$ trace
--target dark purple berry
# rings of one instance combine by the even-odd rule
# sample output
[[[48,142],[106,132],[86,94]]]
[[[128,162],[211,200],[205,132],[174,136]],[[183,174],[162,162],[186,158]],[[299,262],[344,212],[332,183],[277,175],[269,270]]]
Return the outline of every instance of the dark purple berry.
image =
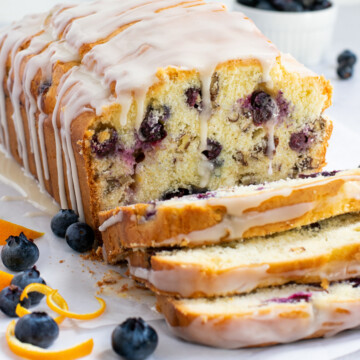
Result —
[[[158,337],[156,331],[141,318],[130,318],[115,328],[112,334],[112,348],[116,353],[126,360],[144,360],[154,352],[158,343]]]
[[[211,161],[212,160],[216,159],[220,154],[222,150],[222,145],[218,142],[215,140],[211,139],[207,139],[207,149],[203,151],[202,150],[202,154],[206,156],[207,159]]]
[[[277,10],[268,0],[259,0],[259,1],[255,7],[258,9],[274,11]]]
[[[74,250],[81,253],[91,250],[93,246],[95,238],[94,233],[91,227],[85,223],[78,222],[69,226],[66,231],[65,238],[68,245]]]
[[[72,224],[76,222],[78,222],[78,216],[73,210],[69,209],[62,209],[52,218],[50,226],[54,234],[60,237],[65,237],[65,234],[68,227]]]
[[[118,132],[114,129],[110,128],[94,134],[91,140],[91,148],[92,152],[96,154],[98,157],[102,158],[109,155],[113,154],[117,148],[118,142]]]
[[[20,298],[22,291],[22,289],[15,285],[11,285],[4,288],[0,293],[0,310],[6,315],[10,317],[17,317],[16,310],[17,305],[20,303],[23,307],[28,308],[30,307],[31,303],[30,299],[25,298],[20,302]]]
[[[44,312],[34,312],[20,318],[17,322],[15,326],[15,336],[19,341],[43,348],[48,348],[55,341],[59,334],[59,329],[57,323],[48,315]]]
[[[36,269],[35,265],[32,269],[25,270],[25,271],[17,275],[12,279],[11,284],[17,286],[21,289],[25,289],[26,286],[33,283],[45,284],[46,286],[46,282],[40,277],[40,272]],[[32,306],[37,305],[41,300],[44,296],[44,295],[38,292],[30,292],[28,295],[29,298]]]
[[[278,10],[280,11],[293,12],[300,12],[304,10],[304,9],[301,3],[300,3],[295,0],[271,0],[272,5]]]
[[[297,133],[293,133],[290,138],[289,145],[291,149],[298,152],[302,152],[307,150],[312,144],[314,140],[313,136],[308,134],[304,131],[301,131]]]
[[[360,279],[358,278],[355,278],[351,279],[348,281],[352,283],[352,287],[355,288],[359,287],[360,285]]]
[[[49,89],[50,88],[52,84],[51,80],[49,81],[45,81],[41,83],[38,89],[38,95],[46,94]]]
[[[191,107],[196,109],[199,111],[203,110],[202,109],[202,98],[201,89],[199,88],[192,88],[194,87],[190,88],[185,91],[186,101],[189,107]]]
[[[17,271],[15,272],[23,271],[30,268],[35,264],[39,257],[39,250],[37,246],[33,242],[28,240],[26,236],[22,233],[18,236],[10,236],[6,241],[6,245],[2,249],[1,254],[1,258],[5,266],[12,271]]]
[[[283,303],[297,303],[302,301],[309,302],[311,298],[312,294],[311,293],[299,292],[285,298],[275,298],[268,300],[268,302]]]
[[[253,117],[253,121],[255,125],[259,126],[265,123],[273,118],[273,117],[278,111],[276,103],[271,96],[263,91],[255,91],[251,97],[251,102]]]
[[[314,5],[315,4],[315,0],[300,0],[301,3],[306,10],[307,10],[311,9]]]
[[[338,56],[337,61],[339,65],[347,65],[352,66],[356,63],[357,59],[356,55],[352,52],[349,50],[345,50]]]
[[[140,140],[146,143],[155,143],[163,139],[168,135],[165,129],[165,122],[169,119],[170,115],[170,110],[167,106],[163,106],[159,108],[154,108],[149,106],[146,113],[144,120],[142,122],[139,130]]]
[[[316,223],[313,223],[309,225],[310,229],[312,229],[314,231],[319,231],[321,230],[321,226],[319,222],[314,222]]]
[[[237,2],[243,5],[252,7],[256,7],[258,3],[258,0],[237,0]]]
[[[192,185],[187,188],[183,188],[181,187],[175,190],[172,190],[168,191],[162,195],[161,200],[169,200],[176,197],[178,198],[189,195],[200,194],[206,193],[209,189],[203,188],[198,187],[196,186]]]
[[[315,178],[319,176],[322,176],[327,177],[336,175],[339,171],[338,170],[334,170],[329,172],[328,171],[318,172],[320,173],[305,174],[301,174],[300,173],[299,178],[303,179],[310,178]]]
[[[326,0],[315,0],[315,2],[312,8],[312,10],[316,11],[317,10],[323,10],[331,7],[332,5],[332,3],[330,1]]]
[[[348,79],[352,77],[353,73],[353,66],[347,65],[340,65],[337,69],[337,73],[340,79]]]

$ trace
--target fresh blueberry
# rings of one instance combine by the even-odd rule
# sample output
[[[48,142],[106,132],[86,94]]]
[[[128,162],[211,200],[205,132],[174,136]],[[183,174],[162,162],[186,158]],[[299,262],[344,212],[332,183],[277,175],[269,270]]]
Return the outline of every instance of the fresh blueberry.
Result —
[[[347,65],[352,66],[356,63],[357,59],[356,55],[352,52],[349,50],[345,50],[338,56],[337,61],[339,65]]]
[[[237,2],[243,5],[252,7],[256,7],[258,2],[258,0],[237,0]]]
[[[114,351],[125,359],[128,360],[141,360],[145,359],[152,354],[157,346],[158,338],[156,331],[141,318],[130,318],[115,328],[112,334],[112,346]]]
[[[316,0],[300,0],[300,2],[304,8],[308,10],[309,9],[311,9],[314,5]]]
[[[251,97],[251,106],[253,110],[253,121],[255,125],[259,126],[265,123],[273,118],[273,117],[278,111],[276,103],[271,96],[263,91],[255,91]]]
[[[18,320],[15,326],[15,337],[20,341],[24,343],[28,343],[42,348],[46,348],[53,344],[59,334],[59,329],[57,323],[48,315],[44,312],[33,312],[22,317]]]
[[[146,113],[145,117],[140,126],[139,132],[140,138],[143,142],[148,143],[155,143],[165,138],[167,135],[164,124],[169,119],[170,115],[170,110],[167,106],[163,106],[159,108],[154,108],[149,106]]]
[[[314,137],[304,131],[301,131],[297,133],[293,133],[290,138],[289,145],[290,148],[295,151],[300,152],[306,151],[311,145],[314,141]]]
[[[62,209],[52,218],[51,223],[51,228],[54,234],[60,237],[65,237],[65,234],[68,227],[72,224],[78,222],[78,216],[73,210],[69,209]]]
[[[92,152],[96,154],[99,158],[102,158],[109,155],[114,153],[117,147],[118,143],[118,134],[116,130],[114,129],[106,129],[108,130],[104,130],[99,134],[94,134],[91,140],[91,148]]]
[[[201,90],[202,89],[198,88],[191,87],[185,91],[186,101],[189,107],[197,109],[199,111],[203,110],[202,109],[202,97]]]
[[[268,0],[259,0],[256,6],[254,6],[258,9],[274,11],[277,10]]]
[[[22,291],[19,287],[14,285],[9,286],[4,288],[0,293],[0,310],[6,315],[10,317],[18,317],[15,311],[18,304],[20,303],[23,307],[28,308],[30,307],[31,303],[30,299],[26,298],[20,302],[20,298]]]
[[[38,95],[46,94],[49,89],[50,88],[52,84],[51,80],[49,81],[45,81],[41,83],[38,89]]]
[[[332,3],[330,1],[326,0],[315,0],[315,2],[312,8],[312,10],[316,11],[317,10],[323,10],[331,7],[332,5]]]
[[[175,190],[171,190],[164,193],[161,198],[160,200],[169,200],[175,197],[181,197],[189,195],[206,193],[209,190],[205,188],[196,187],[198,186],[191,185],[189,188],[183,188],[181,187]]]
[[[46,285],[46,283],[40,276],[40,272],[36,269],[35,265],[32,269],[25,270],[24,272],[17,275],[12,279],[11,284],[17,286],[21,289],[25,289],[26,286],[33,283],[37,283]],[[32,306],[38,304],[44,296],[44,295],[38,292],[32,292],[28,294]]]
[[[78,222],[69,226],[65,234],[65,238],[69,246],[74,250],[81,253],[91,250],[93,246],[95,237],[94,238],[94,233],[91,227],[85,223]]]
[[[285,303],[297,303],[302,301],[309,302],[311,298],[312,294],[310,293],[302,292],[298,292],[288,297],[282,298],[275,298],[268,300],[268,302]]]
[[[202,154],[206,156],[207,159],[211,161],[212,160],[216,159],[220,154],[222,150],[222,146],[220,143],[215,140],[209,139],[207,139],[207,149],[203,151],[202,150]]]
[[[353,73],[353,66],[347,65],[340,65],[337,69],[337,73],[340,79],[348,79],[352,77]]]
[[[30,268],[35,264],[39,257],[39,249],[33,242],[28,240],[26,236],[22,233],[18,236],[11,236],[6,240],[6,244],[3,248],[1,252],[1,258],[4,265],[9,269],[16,272],[23,271]]]
[[[300,3],[295,0],[271,0],[272,5],[278,10],[280,11],[293,12],[300,12],[304,10],[304,9],[301,3]]]

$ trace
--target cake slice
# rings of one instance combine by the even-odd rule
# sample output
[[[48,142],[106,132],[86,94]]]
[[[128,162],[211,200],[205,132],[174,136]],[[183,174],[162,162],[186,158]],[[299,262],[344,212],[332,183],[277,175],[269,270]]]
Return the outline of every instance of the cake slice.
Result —
[[[105,255],[109,262],[115,262],[121,257],[124,248],[184,246],[191,247],[226,242],[236,239],[265,235],[305,225],[343,213],[360,210],[360,169],[308,175],[296,180],[285,180],[254,186],[241,186],[163,201],[120,207],[113,210],[99,213]]]
[[[354,328],[360,325],[360,297],[359,278],[354,280],[333,283],[326,289],[312,285],[288,285],[280,287],[262,289],[247,295],[209,299],[178,299],[158,296],[158,309],[163,313],[172,332],[185,340],[211,346],[230,349],[234,348],[273,345],[279,343],[286,343],[304,339],[332,336],[343,330]]]
[[[256,237],[243,242],[232,242],[227,244],[189,249],[157,251],[151,250],[147,252],[142,251],[130,252],[128,256],[130,274],[137,280],[144,282],[155,293],[183,297],[208,297],[247,293],[261,287],[284,284],[289,282],[310,283],[317,283],[360,277],[360,213],[342,215],[313,224],[306,227],[264,237]]]
[[[65,208],[71,208],[97,230],[99,212],[119,206],[165,198],[181,193],[198,193],[225,187],[260,183],[318,171],[325,165],[325,154],[332,127],[324,112],[331,104],[332,87],[326,79],[313,73],[288,56],[281,54],[271,42],[263,36],[250,19],[240,13],[228,12],[223,5],[199,0],[123,0],[85,2],[78,5],[60,5],[43,15],[24,19],[0,31],[0,141],[11,155],[39,180],[40,184]]]

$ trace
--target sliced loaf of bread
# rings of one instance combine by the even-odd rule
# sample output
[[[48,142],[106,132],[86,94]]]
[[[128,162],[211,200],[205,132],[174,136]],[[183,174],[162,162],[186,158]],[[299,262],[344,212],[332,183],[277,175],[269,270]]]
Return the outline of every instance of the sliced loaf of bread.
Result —
[[[314,285],[288,285],[277,288],[265,288],[250,294],[231,297],[220,297],[212,299],[203,298],[197,299],[178,299],[160,296],[158,298],[158,308],[164,315],[172,331],[178,336],[186,340],[211,346],[231,349],[243,347],[262,346],[333,335],[341,331],[360,326],[360,279],[331,284],[326,290]]]
[[[301,228],[263,237],[258,237],[242,242],[235,242],[198,248],[159,251],[153,252],[136,251],[128,253],[129,269],[131,274],[135,279],[145,282],[150,289],[157,293],[168,295],[186,297],[207,297],[246,293],[261,287],[284,284],[292,281],[302,283],[318,283],[325,281],[345,280],[354,277],[360,277],[360,213],[353,213],[339,216]]]
[[[303,226],[336,215],[360,210],[360,169],[308,175],[296,180],[282,180],[261,185],[236,187],[163,201],[119,207],[113,210],[100,213],[100,229],[104,243],[104,254],[109,262],[113,263],[122,257],[124,248],[184,246],[190,247],[227,242],[235,239],[261,236]]]

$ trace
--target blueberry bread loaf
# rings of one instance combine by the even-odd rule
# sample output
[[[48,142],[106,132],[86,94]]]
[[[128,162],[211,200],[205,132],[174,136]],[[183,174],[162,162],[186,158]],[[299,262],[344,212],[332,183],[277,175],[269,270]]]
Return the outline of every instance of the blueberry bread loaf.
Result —
[[[134,248],[184,246],[191,247],[226,242],[237,239],[265,235],[298,227],[347,212],[360,210],[360,169],[328,172],[306,175],[301,175],[302,179],[282,180],[260,185],[242,186],[175,198],[169,200],[119,207],[113,210],[99,213],[105,254],[109,262],[114,262],[121,257],[124,248]]]
[[[128,253],[129,269],[130,273],[136,280],[144,282],[148,287],[158,294],[184,297],[210,297],[246,293],[262,287],[285,284],[289,282],[314,283],[349,279],[355,277],[360,277],[360,213],[342,215],[306,226],[306,227],[264,237],[256,237],[243,242],[233,242],[222,245],[216,245],[192,249],[162,250],[145,252],[140,250]]]
[[[333,125],[322,113],[330,105],[332,89],[328,81],[306,69],[289,56],[280,54],[273,44],[263,36],[252,22],[241,13],[229,13],[223,5],[206,3],[202,0],[107,0],[55,7],[49,13],[27,17],[0,32],[0,143],[65,208],[73,208],[91,225],[98,227],[98,212],[129,204],[169,198],[175,195],[204,192],[222,187],[256,183],[290,177],[319,170],[325,165],[325,153]]]
[[[314,285],[296,285],[292,284],[279,287],[261,289],[251,294],[228,297],[221,297],[210,299],[178,299],[166,297],[158,297],[158,308],[164,315],[173,333],[186,340],[215,347],[228,348],[234,348],[273,345],[279,343],[286,343],[303,339],[326,337],[332,336],[343,330],[354,328],[360,325],[360,296],[359,279],[351,279],[353,280],[333,283],[325,289]]]

